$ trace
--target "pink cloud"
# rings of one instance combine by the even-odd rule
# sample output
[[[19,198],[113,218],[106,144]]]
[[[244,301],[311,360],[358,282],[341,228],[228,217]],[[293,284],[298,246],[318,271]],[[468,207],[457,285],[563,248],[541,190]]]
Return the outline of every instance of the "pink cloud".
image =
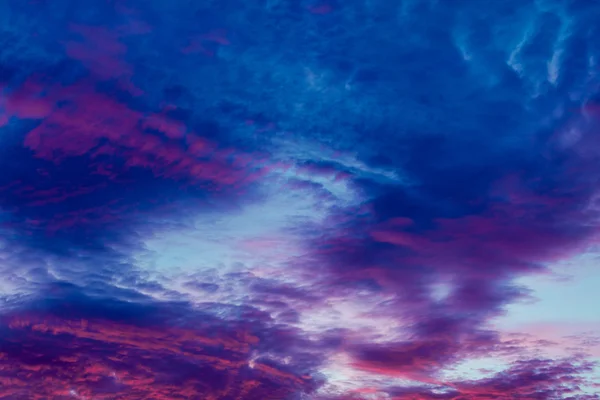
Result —
[[[251,177],[257,171],[247,171],[247,159],[244,165],[237,165],[237,161],[229,156],[230,150],[217,149],[215,145],[191,132],[186,135],[186,126],[161,114],[145,115],[129,108],[125,105],[80,85],[64,89],[52,95],[53,101],[67,101],[68,105],[55,109],[43,120],[41,124],[28,133],[24,142],[39,157],[58,163],[68,157],[88,156],[93,159],[102,155],[116,156],[125,158],[127,167],[139,167],[153,170],[156,175],[172,178],[188,178],[198,181],[212,182],[221,185],[235,185]],[[165,135],[170,142],[166,142],[157,135],[145,133],[144,129],[152,129]],[[182,142],[183,138],[188,142],[189,146]]]
[[[1,381],[0,396],[27,396],[32,399],[59,398],[76,395],[84,398],[133,400],[142,398],[167,399],[202,398],[215,400],[226,398],[241,400],[251,398],[270,398],[274,390],[290,394],[310,385],[311,377],[294,374],[260,362],[249,363],[252,350],[258,343],[258,338],[242,330],[220,331],[218,337],[198,330],[132,325],[95,319],[72,320],[41,314],[32,314],[11,317],[6,322],[11,335],[17,334],[25,347],[19,349],[4,345],[0,350]],[[36,352],[44,346],[53,346],[44,357],[37,357]],[[171,372],[174,365],[178,367],[176,375]],[[186,374],[192,374],[193,379],[185,378]]]

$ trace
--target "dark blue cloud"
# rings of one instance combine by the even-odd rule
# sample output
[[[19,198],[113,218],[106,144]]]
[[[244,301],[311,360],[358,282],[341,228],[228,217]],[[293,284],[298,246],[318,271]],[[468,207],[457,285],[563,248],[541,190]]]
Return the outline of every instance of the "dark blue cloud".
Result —
[[[592,2],[524,1],[487,2],[467,1],[305,1],[211,2],[10,0],[0,4],[0,309],[3,334],[0,344],[0,398],[58,398],[367,399],[380,395],[396,399],[475,399],[493,397],[592,399],[594,371],[592,360],[578,360],[569,349],[565,358],[541,358],[527,341],[507,343],[496,319],[533,294],[518,279],[535,274],[550,274],[554,264],[586,252],[597,242],[598,134],[600,126],[600,49],[597,38],[600,7]],[[504,372],[448,377],[452,368],[483,357],[496,357]]]

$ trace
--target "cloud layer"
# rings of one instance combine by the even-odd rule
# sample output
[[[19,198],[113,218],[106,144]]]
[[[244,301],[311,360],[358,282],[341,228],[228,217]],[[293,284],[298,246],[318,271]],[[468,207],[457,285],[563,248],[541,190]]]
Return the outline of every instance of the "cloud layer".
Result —
[[[429,1],[349,1],[169,2],[124,0],[84,2],[35,0],[0,4],[0,399],[280,399],[355,400],[599,399],[600,321],[585,320],[580,310],[594,306],[591,302],[554,310],[550,322],[530,313],[531,325],[510,324],[513,314],[544,306],[543,280],[551,280],[557,289],[569,286],[595,295],[580,277],[599,278],[594,263],[584,269],[578,259],[595,259],[598,238],[600,163],[600,49],[597,39],[600,8],[593,4],[544,1],[484,4]]]

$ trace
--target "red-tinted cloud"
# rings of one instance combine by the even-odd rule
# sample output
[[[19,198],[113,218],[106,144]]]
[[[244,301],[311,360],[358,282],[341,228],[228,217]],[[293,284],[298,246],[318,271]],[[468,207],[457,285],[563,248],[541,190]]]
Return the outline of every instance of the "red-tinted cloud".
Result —
[[[401,328],[394,333],[400,340],[374,344],[368,338],[352,337],[347,348],[353,359],[353,367],[371,374],[448,386],[452,390],[444,392],[431,391],[397,394],[396,399],[560,398],[571,395],[575,398],[585,398],[578,388],[585,380],[574,375],[592,372],[590,363],[524,360],[492,379],[462,384],[441,381],[442,373],[462,360],[485,355],[515,352],[513,344],[505,342],[490,327],[490,322],[503,313],[507,304],[527,298],[529,292],[514,283],[514,279],[528,274],[545,273],[547,265],[578,254],[596,241],[597,228],[588,221],[598,217],[593,209],[588,208],[589,190],[572,171],[578,168],[590,168],[588,162],[576,156],[568,160],[561,176],[529,178],[526,173],[509,175],[490,185],[489,193],[480,193],[480,202],[467,207],[468,211],[455,216],[445,216],[441,209],[431,208],[424,221],[416,206],[403,212],[399,204],[407,201],[399,195],[388,202],[389,210],[374,202],[370,218],[382,222],[356,221],[355,226],[325,234],[313,244],[317,258],[327,264],[330,284],[341,287],[370,284],[374,292],[393,296],[387,305],[376,312],[399,321]],[[548,192],[544,179],[552,179],[553,190]],[[445,289],[440,292],[436,289],[440,285]],[[383,219],[380,214],[392,214]]]
[[[1,382],[0,397],[13,399],[76,398],[117,399],[279,399],[296,392],[311,389],[311,377],[297,375],[251,359],[253,350],[258,346],[259,339],[248,332],[215,326],[218,333],[186,328],[169,328],[158,325],[140,326],[96,318],[75,320],[42,313],[29,313],[22,315],[5,318],[4,333],[0,346]]]
[[[145,207],[139,203],[149,204],[158,200],[134,194],[144,178],[135,177],[138,170],[156,179],[215,193],[236,193],[268,171],[268,162],[251,154],[224,147],[204,137],[203,133],[190,130],[185,123],[169,116],[168,110],[144,113],[95,90],[92,84],[84,82],[66,87],[44,84],[44,78],[34,77],[18,88],[10,92],[3,103],[7,116],[41,121],[24,136],[23,144],[38,159],[46,161],[29,173],[36,178],[23,182],[17,175],[11,183],[8,174],[4,180],[4,203],[27,220],[26,230],[55,232],[76,227],[88,227],[123,221],[123,216],[135,214]],[[73,162],[79,165],[75,170],[72,166]],[[13,226],[11,221],[4,224]]]

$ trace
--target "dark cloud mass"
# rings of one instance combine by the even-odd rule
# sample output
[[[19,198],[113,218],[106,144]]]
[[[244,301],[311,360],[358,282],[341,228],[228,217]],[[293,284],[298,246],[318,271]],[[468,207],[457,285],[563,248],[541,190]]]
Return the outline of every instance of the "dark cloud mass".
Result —
[[[0,3],[0,399],[405,400],[474,400],[493,399],[600,400],[600,318],[593,315],[600,276],[596,264],[599,234],[600,124],[600,6],[592,1],[464,1],[406,0],[242,1],[6,0]]]

